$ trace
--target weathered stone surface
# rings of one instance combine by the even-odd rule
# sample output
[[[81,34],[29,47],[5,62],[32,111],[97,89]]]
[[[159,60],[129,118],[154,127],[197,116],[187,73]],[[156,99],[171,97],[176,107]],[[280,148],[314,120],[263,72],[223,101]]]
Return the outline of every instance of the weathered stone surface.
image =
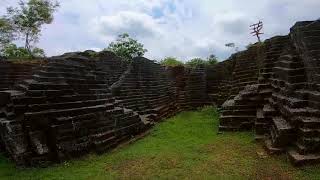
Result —
[[[249,74],[248,67],[254,66],[258,68],[260,73],[258,79],[255,83],[257,87],[258,91],[245,89],[236,95],[233,100],[225,103],[222,110],[220,125],[220,130],[240,130],[243,124],[248,124],[248,118],[242,118],[253,114],[244,107],[254,104],[257,105],[253,108],[256,112],[253,129],[255,130],[257,139],[265,139],[267,149],[272,153],[280,152],[288,152],[291,161],[295,164],[300,165],[309,163],[319,162],[320,144],[319,124],[320,120],[319,81],[319,67],[320,49],[316,44],[320,43],[320,21],[309,22],[297,22],[291,29],[289,36],[278,36],[265,41],[259,48],[259,53],[257,53],[257,66],[248,64],[247,67],[236,66],[234,73],[237,78],[241,76],[235,89],[239,89],[239,84],[244,84],[248,81],[251,82],[251,78],[247,78],[244,74]],[[244,51],[242,54],[249,53]],[[235,121],[236,116],[239,120]]]
[[[53,162],[59,162],[91,152],[102,153],[112,148],[151,127],[154,123],[181,111],[193,109],[209,104],[214,104],[221,108],[220,130],[254,130],[257,140],[264,140],[266,149],[272,153],[288,152],[290,160],[295,164],[301,164],[319,162],[320,146],[320,69],[319,65],[320,53],[320,21],[299,22],[291,28],[290,34],[286,36],[277,36],[267,40],[262,44],[256,44],[247,50],[234,54],[227,60],[206,68],[164,67],[143,57],[135,58],[131,62],[125,61],[110,52],[97,53],[90,51],[70,53],[51,58],[38,64],[22,64],[12,63],[5,60],[0,60],[0,71],[3,75],[0,80],[0,150],[4,151],[19,165],[31,166],[38,165],[47,165]]]
[[[204,69],[182,69],[181,74],[170,74],[167,68],[145,58],[136,58],[129,62],[123,60],[110,52],[95,53],[87,51],[76,53],[67,53],[61,56],[53,57],[41,64],[16,64],[5,61],[0,63],[0,70],[6,74],[1,79],[3,87],[0,92],[0,144],[1,150],[6,152],[18,165],[29,166],[42,165],[46,166],[54,162],[61,162],[91,152],[102,153],[129,139],[149,128],[156,122],[184,110],[201,106],[207,103],[206,80]]]

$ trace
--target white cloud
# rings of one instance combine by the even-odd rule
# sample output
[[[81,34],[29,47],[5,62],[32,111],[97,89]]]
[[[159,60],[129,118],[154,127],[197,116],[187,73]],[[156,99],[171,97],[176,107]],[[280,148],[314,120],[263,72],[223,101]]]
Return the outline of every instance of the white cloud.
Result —
[[[254,0],[239,1],[235,0],[214,1],[210,0],[120,0],[110,0],[106,1],[102,0],[61,0],[61,6],[56,14],[53,24],[44,27],[39,45],[46,50],[49,55],[56,55],[67,51],[71,51],[91,49],[102,49],[119,34],[127,32],[132,36],[142,42],[149,51],[145,57],[158,59],[168,56],[175,56],[183,60],[185,60],[195,57],[206,57],[212,53],[216,54],[220,59],[224,59],[231,54],[232,50],[225,47],[224,44],[232,41],[242,48],[250,42],[256,42],[255,38],[250,36],[249,31],[249,25],[262,19],[265,25],[263,39],[276,35],[287,34],[295,21],[304,20],[311,20],[319,18],[318,11],[320,4],[320,0],[261,0],[258,2]],[[0,0],[0,14],[5,12],[4,5],[12,5],[18,1]]]

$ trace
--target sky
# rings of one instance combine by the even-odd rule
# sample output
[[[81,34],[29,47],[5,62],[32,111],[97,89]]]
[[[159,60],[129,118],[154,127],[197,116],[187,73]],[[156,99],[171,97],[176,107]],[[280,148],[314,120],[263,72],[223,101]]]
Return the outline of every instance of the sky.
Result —
[[[261,20],[264,24],[262,39],[267,39],[276,35],[287,35],[296,21],[319,19],[320,0],[225,0],[221,1],[215,0],[80,0],[60,0],[60,6],[54,16],[55,18],[52,24],[44,26],[37,46],[43,48],[48,56],[58,55],[72,51],[81,51],[89,49],[98,51],[107,47],[109,43],[115,40],[119,34],[126,33],[143,44],[148,51],[144,56],[151,59],[159,60],[165,57],[175,57],[183,61],[189,60],[196,57],[205,58],[214,53],[220,61],[224,60],[234,53],[234,49],[226,47],[225,44],[232,42],[242,50],[250,43],[254,43],[258,40],[251,35],[249,26]],[[18,0],[0,0],[0,15],[4,15],[8,6],[17,6]]]

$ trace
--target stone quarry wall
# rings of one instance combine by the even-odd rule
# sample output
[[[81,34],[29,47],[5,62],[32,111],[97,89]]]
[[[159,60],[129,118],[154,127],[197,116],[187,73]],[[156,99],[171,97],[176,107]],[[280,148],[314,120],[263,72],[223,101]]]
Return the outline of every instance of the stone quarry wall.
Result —
[[[131,66],[126,73],[124,73],[119,82],[111,88],[114,96],[121,107],[134,110],[136,112],[144,119],[154,122],[173,115],[176,111],[176,101],[174,93],[174,90],[167,73],[166,74],[165,68],[154,62],[144,58],[135,58],[132,62]]]
[[[320,21],[309,22],[299,22],[291,28],[289,35],[272,37],[261,44],[256,44],[244,51],[234,54],[227,60],[210,67],[187,68],[182,66],[174,67],[164,67],[150,60],[140,57],[127,62],[109,52],[102,52],[93,56],[90,51],[79,53],[69,53],[49,59],[40,64],[12,63],[1,59],[0,68],[2,75],[0,79],[0,150],[4,152],[19,165],[27,166],[46,165],[72,158],[91,152],[102,153],[148,129],[155,123],[178,112],[214,104],[221,108],[220,131],[255,130],[255,139],[263,141],[270,154],[286,152],[292,162],[299,165],[310,162],[320,162],[320,110],[320,64]]]
[[[220,106],[230,97],[231,93],[232,81],[232,77],[236,61],[233,58],[234,56],[227,60],[219,63],[217,65],[213,66],[206,67],[206,71],[207,91],[209,102],[218,106]]]
[[[320,162],[320,136],[319,132],[320,116],[319,66],[320,58],[320,21],[311,21],[309,22],[298,22],[292,27],[289,36],[278,36],[265,41],[259,48],[257,55],[258,62],[256,67],[259,69],[258,80],[248,85],[233,98],[227,101],[223,104],[222,113],[220,121],[220,130],[243,130],[254,129],[257,140],[262,140],[270,153],[281,153],[286,152],[290,160],[297,165]],[[241,71],[245,71],[246,67],[240,67]]]
[[[93,57],[87,52],[81,53],[69,53],[48,59],[45,63],[32,65],[26,64],[16,64],[6,61],[1,62],[0,68],[6,75],[1,77],[1,84],[3,88],[0,92],[0,150],[5,152],[17,165],[26,166],[48,165],[54,162],[61,162],[71,158],[79,157],[90,152],[102,153],[127,140],[151,127],[156,122],[184,110],[188,110],[205,104],[206,96],[206,77],[203,69],[182,69],[181,73],[174,74],[171,70],[145,58],[135,58],[130,62],[124,61],[110,52],[102,52]]]
[[[21,80],[26,79],[31,77],[34,67],[35,69],[38,65],[37,64],[27,63],[29,64],[14,63],[10,63],[4,60],[1,60],[0,58],[0,70],[1,74],[0,79],[0,91],[8,90],[13,88],[14,84]]]
[[[202,106],[214,103],[208,100],[208,96],[207,85],[208,84],[207,77],[206,69],[202,67],[192,68],[187,68],[183,66],[176,67],[167,67],[167,74],[168,74],[172,84],[176,98],[176,103],[179,111],[195,109]]]
[[[2,146],[5,150],[16,163],[20,165],[36,165],[40,164],[45,165],[52,162],[58,162],[87,153],[91,151],[102,152],[114,146],[126,138],[130,138],[134,134],[138,133],[143,127],[143,123],[135,112],[117,106],[115,99],[108,88],[108,84],[116,77],[125,70],[120,66],[114,67],[113,71],[106,71],[106,67],[113,63],[118,63],[118,59],[106,59],[92,60],[80,55],[67,55],[65,56],[52,58],[48,62],[37,69],[30,78],[25,79],[15,84],[14,89],[0,92],[1,98],[7,103],[2,103],[1,112],[2,117],[0,122]]]

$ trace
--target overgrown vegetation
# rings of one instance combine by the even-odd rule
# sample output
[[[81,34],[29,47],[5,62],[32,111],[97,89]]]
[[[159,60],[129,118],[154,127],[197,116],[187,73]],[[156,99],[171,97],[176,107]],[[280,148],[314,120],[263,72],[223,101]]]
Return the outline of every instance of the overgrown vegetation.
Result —
[[[192,59],[186,62],[186,65],[190,67],[202,67],[210,65],[214,65],[218,63],[218,61],[215,55],[211,54],[213,55],[211,55],[205,60],[206,59],[196,58]]]
[[[48,24],[52,23],[53,19],[53,14],[59,6],[58,2],[53,2],[49,0],[29,0],[28,2],[22,1],[19,2],[19,6],[15,8],[13,7],[7,7],[7,14],[1,17],[0,18],[0,55],[9,58],[19,58],[42,57],[45,55],[43,50],[39,48],[35,47],[35,45],[38,41],[41,34],[41,29],[44,24]],[[11,41],[16,40],[24,40],[24,47],[16,47],[18,46]]]
[[[147,51],[147,49],[144,49],[144,45],[140,43],[136,40],[130,37],[129,34],[125,33],[120,35],[119,35],[115,42],[111,42],[106,50],[114,52],[115,54],[129,61],[136,57],[140,57],[144,55]]]
[[[160,62],[161,65],[174,67],[175,66],[183,66],[184,64],[183,62],[174,57],[167,57],[162,60]]]
[[[25,48],[21,47],[18,47],[14,44],[9,44],[5,46],[5,47],[2,51],[2,56],[3,56],[10,59],[20,58],[27,59],[37,58],[41,58],[45,57],[45,54],[43,49],[37,48],[36,47],[31,49],[30,52]]]
[[[78,180],[85,179],[320,179],[320,170],[319,166],[308,167],[299,169],[292,167],[286,159],[285,155],[279,156],[268,156],[260,144],[254,143],[251,132],[240,132],[217,134],[218,130],[218,112],[213,107],[207,107],[194,112],[184,112],[155,126],[147,137],[136,142],[100,156],[94,155],[90,155],[84,158],[67,162],[47,168],[15,169],[13,164],[2,158],[0,160],[0,175],[1,179],[40,179],[74,179]]]

